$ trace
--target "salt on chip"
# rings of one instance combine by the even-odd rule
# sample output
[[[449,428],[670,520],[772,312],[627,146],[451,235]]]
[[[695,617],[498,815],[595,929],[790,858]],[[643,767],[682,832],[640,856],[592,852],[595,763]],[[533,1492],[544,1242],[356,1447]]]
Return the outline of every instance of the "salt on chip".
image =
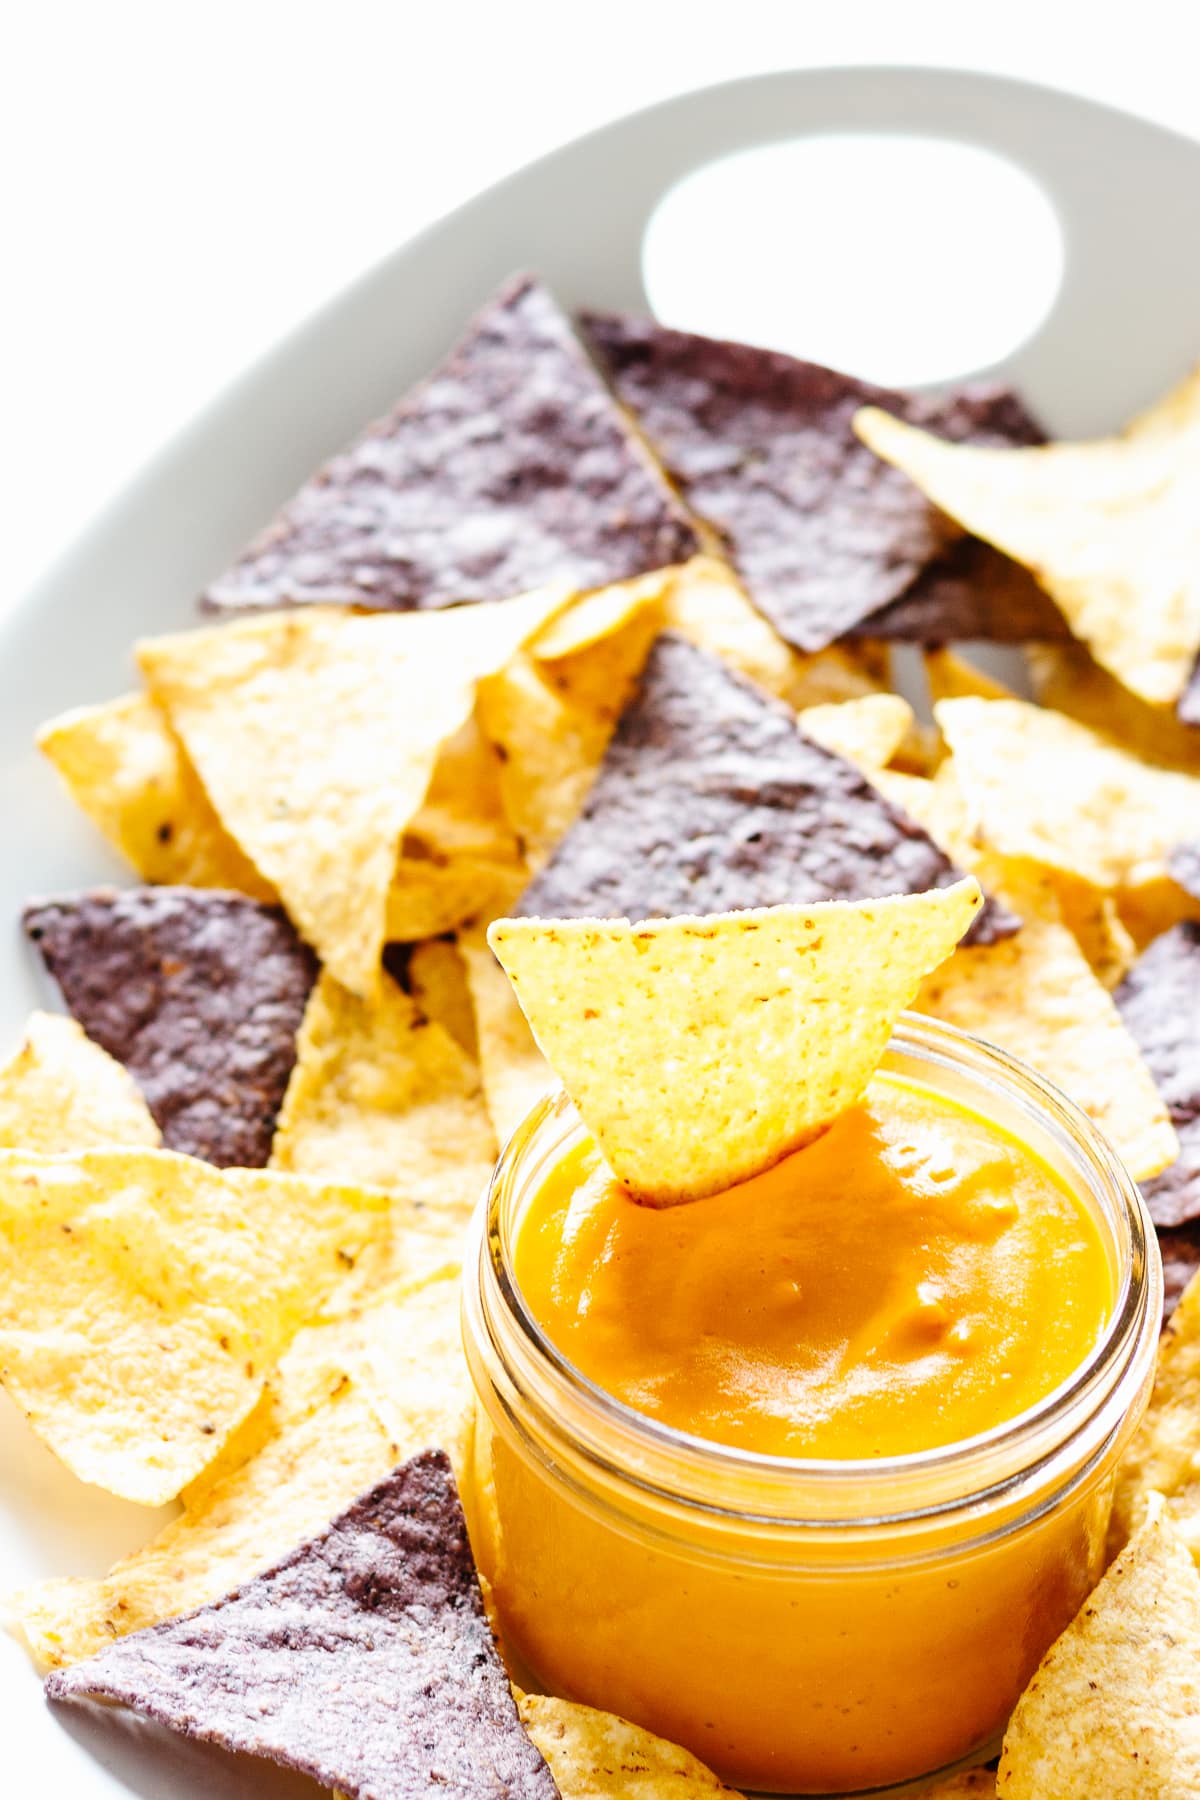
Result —
[[[698,1199],[748,1179],[816,1137],[861,1094],[879,1062],[897,1017],[924,977],[950,954],[983,903],[977,884],[969,878],[948,889],[876,901],[767,908],[732,914],[655,921],[501,920],[487,933],[537,1040],[615,1173],[639,1201],[660,1206]]]
[[[1099,662],[1149,703],[1174,704],[1185,690],[1200,646],[1200,369],[1114,439],[1005,450],[947,443],[872,407],[858,415],[854,425],[861,440],[909,477],[933,503],[965,528],[1028,567]]]
[[[1070,1626],[1046,1654],[1009,1720],[997,1777],[997,1794],[1008,1800],[1169,1800],[1200,1792],[1200,1576],[1157,1502],[1135,1536],[1109,1569]]]
[[[0,1147],[52,1153],[100,1145],[159,1146],[160,1132],[136,1084],[122,1066],[88,1038],[75,1021],[59,1014],[34,1013],[27,1022],[22,1045],[0,1070]]]
[[[538,592],[512,600],[428,614],[363,615],[325,606],[238,621],[228,626],[142,642],[138,657],[149,685],[184,744],[225,827],[278,892],[294,924],[342,984],[363,995],[374,992],[387,924],[387,899],[403,834],[425,799],[441,747],[469,720],[479,679],[499,669],[565,602],[562,593]]]
[[[481,1076],[488,1111],[498,1143],[503,1146],[534,1105],[555,1086],[555,1076],[538,1047],[508,979],[488,945],[485,926],[477,926],[461,934],[458,940],[474,1010]]]
[[[277,897],[271,887],[224,829],[196,773],[161,709],[147,695],[138,693],[101,705],[78,709],[48,722],[38,733],[37,745],[54,765],[76,802],[145,882],[236,890],[268,903]]]
[[[1113,740],[1064,716],[1015,699],[989,701],[967,698],[939,703],[935,715],[952,752],[975,837],[1006,856],[1024,856],[1106,888],[1140,883],[1164,874],[1170,849],[1188,835],[1200,835],[1200,778],[1143,763]]]
[[[430,1448],[407,1461],[269,1571],[196,1613],[125,1637],[82,1664],[53,1672],[45,1686],[51,1700],[102,1699],[123,1704],[185,1735],[294,1769],[354,1800],[420,1800],[441,1788],[466,1800],[559,1800],[549,1769],[524,1731],[488,1624],[453,1473],[444,1452]]]
[[[740,1800],[735,1791],[728,1788],[690,1752],[612,1714],[561,1699],[524,1694],[518,1702],[525,1729],[547,1761],[562,1800],[698,1800],[702,1796],[725,1796],[727,1800]]]
[[[367,1279],[373,1288],[393,1265],[403,1270],[451,1256],[491,1173],[497,1148],[484,1104],[477,1069],[442,1026],[426,1017],[411,998],[386,975],[375,1002],[360,1001],[324,972],[312,994],[298,1040],[297,1061],[280,1114],[270,1166],[322,1179],[385,1187],[395,1194],[390,1232],[367,1249],[350,1286],[357,1295]]]
[[[317,1530],[398,1462],[435,1442],[448,1450],[462,1482],[471,1460],[471,1388],[461,1342],[459,1277],[449,1274],[366,1308],[359,1316],[304,1329],[284,1354],[254,1412],[206,1472],[183,1491],[184,1511],[102,1578],[74,1577],[41,1582],[14,1597],[13,1609],[32,1654],[43,1668],[75,1662],[127,1633],[206,1604],[253,1576]]]
[[[209,1462],[257,1401],[268,1373],[294,1335],[316,1312],[383,1222],[387,1204],[384,1194],[259,1171],[223,1170],[161,1150],[98,1148],[66,1156],[0,1151],[0,1377],[34,1429],[80,1479],[142,1504],[159,1505],[170,1499]]]

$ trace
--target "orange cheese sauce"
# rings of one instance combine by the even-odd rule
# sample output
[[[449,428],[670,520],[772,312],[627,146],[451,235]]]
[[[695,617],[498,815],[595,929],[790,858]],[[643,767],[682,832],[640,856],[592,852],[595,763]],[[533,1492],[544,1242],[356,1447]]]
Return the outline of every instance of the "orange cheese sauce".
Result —
[[[798,1458],[870,1458],[927,1450],[970,1438],[1032,1407],[1072,1375],[1100,1340],[1114,1303],[1114,1276],[1105,1244],[1086,1206],[1029,1148],[979,1116],[923,1089],[884,1075],[823,1137],[765,1174],[714,1198],[657,1212],[633,1203],[586,1139],[558,1162],[530,1200],[515,1237],[514,1273],[530,1310],[555,1346],[595,1384],[640,1412],[684,1431],[744,1450]]]

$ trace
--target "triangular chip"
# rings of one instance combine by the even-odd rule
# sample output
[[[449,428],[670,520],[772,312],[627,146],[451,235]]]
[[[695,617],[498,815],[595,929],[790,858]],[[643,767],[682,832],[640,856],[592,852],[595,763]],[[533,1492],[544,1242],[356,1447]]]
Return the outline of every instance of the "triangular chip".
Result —
[[[614,1715],[561,1699],[527,1695],[520,1698],[520,1713],[526,1729],[548,1763],[562,1800],[701,1800],[705,1796],[725,1796],[727,1800],[741,1799],[688,1751]]]
[[[209,588],[205,601],[219,609],[265,608],[314,601],[403,610],[499,599],[554,580],[583,591],[687,559],[697,545],[689,518],[637,440],[549,291],[524,275],[508,283],[473,320],[462,340],[430,377],[309,481],[229,571]]]
[[[886,766],[901,748],[914,723],[912,707],[898,694],[886,693],[838,703],[806,707],[799,714],[799,722],[806,735],[844,759],[853,763],[868,775]]]
[[[1179,1144],[1151,1073],[1104,987],[1096,978],[1075,937],[1064,922],[1058,891],[1050,875],[1034,866],[982,856],[974,864],[979,877],[1022,914],[1022,932],[1004,944],[962,947],[923,983],[914,1007],[996,1044],[1032,1066],[1071,1097],[1106,1134],[1136,1177],[1153,1175],[1173,1160]]]
[[[55,766],[75,800],[145,882],[232,889],[269,902],[276,898],[274,891],[223,828],[191,763],[159,707],[145,694],[134,694],[102,705],[78,709],[49,722],[38,732],[38,746]]]
[[[1200,1578],[1185,1549],[1163,1516],[1154,1512],[1100,1582],[1073,1623],[1047,1653],[1010,1719],[997,1777],[1000,1800],[1159,1800],[1170,1800],[1200,1792]]]
[[[460,1277],[456,1271],[368,1308],[359,1316],[303,1330],[284,1354],[256,1408],[215,1461],[183,1492],[184,1512],[101,1578],[74,1577],[43,1582],[16,1597],[13,1609],[36,1661],[58,1667],[92,1654],[118,1637],[209,1603],[267,1567],[315,1532],[400,1461],[435,1442],[447,1450],[462,1481],[471,1456],[471,1386],[461,1342]]]
[[[442,1451],[431,1449],[411,1459],[273,1569],[201,1611],[124,1638],[87,1662],[51,1674],[45,1687],[53,1700],[97,1698],[122,1704],[183,1734],[298,1770],[353,1800],[420,1800],[440,1791],[469,1800],[559,1800],[550,1771],[523,1728],[488,1625],[450,1462]]]
[[[820,650],[904,593],[959,534],[911,485],[862,449],[851,428],[855,412],[867,403],[886,406],[949,435],[999,443],[1038,443],[1041,433],[1011,390],[967,387],[941,399],[908,396],[872,387],[843,374],[756,347],[697,336],[625,314],[584,313],[583,331],[625,406],[634,414],[686,501],[730,560],[754,601],[786,641],[805,653]]]
[[[1196,1455],[1200,1434],[1200,1282],[1191,1279],[1179,1297],[1168,1327],[1162,1336],[1153,1391],[1143,1419],[1118,1468],[1110,1526],[1110,1548],[1119,1550],[1139,1528],[1160,1495],[1165,1499],[1172,1523],[1196,1560],[1200,1561],[1200,1458]]]
[[[90,893],[29,906],[24,922],[69,1008],[91,1038],[131,1071],[161,1129],[165,1146],[222,1166],[262,1167],[268,1160],[277,1113],[295,1060],[295,1038],[318,966],[281,911],[235,894],[182,888],[150,888]]]
[[[487,1184],[495,1160],[496,1143],[482,1096],[478,1070],[441,1025],[427,1018],[411,998],[387,976],[374,1005],[353,997],[325,972],[313,992],[299,1037],[297,1061],[280,1115],[270,1166],[328,1180],[336,1179],[389,1188],[394,1193],[392,1231],[366,1251],[349,1286],[353,1298],[415,1267],[428,1268],[456,1255],[464,1227]]]
[[[1028,567],[1096,658],[1134,692],[1151,702],[1174,703],[1184,691],[1200,648],[1200,370],[1113,439],[1012,450],[946,443],[911,424],[874,408],[859,415],[854,425],[865,444],[911,478],[934,504],[973,533]]]
[[[442,747],[460,731],[472,713],[477,680],[503,666],[524,640],[564,604],[564,595],[541,592],[489,606],[406,616],[361,615],[328,606],[240,621],[226,627],[143,642],[139,659],[155,698],[165,707],[225,827],[279,894],[296,927],[342,984],[363,995],[374,991],[386,928],[387,899],[404,831],[422,806]]]
[[[952,545],[943,557],[922,573],[904,596],[866,618],[854,633],[883,640],[938,645],[967,639],[1008,643],[1068,641],[1071,634],[1060,611],[1026,569],[975,538],[965,538]]]
[[[750,1178],[817,1136],[864,1091],[900,1014],[923,978],[952,952],[983,902],[971,878],[951,888],[872,902],[829,903],[649,922],[504,920],[489,928],[489,942],[509,976],[535,1037],[615,1173],[638,1199],[656,1206],[698,1199]]]
[[[806,736],[789,709],[759,691],[713,657],[673,633],[664,633],[652,649],[635,696],[623,714],[580,815],[515,907],[517,916],[646,918],[918,892],[954,882],[959,872],[924,830],[885,799],[857,768]],[[989,907],[974,931],[984,941],[1017,929],[1012,916]]]
[[[1113,995],[1121,1016],[1147,1063],[1168,1108],[1180,1144],[1177,1158],[1152,1180],[1142,1183],[1147,1203],[1157,1226],[1175,1227],[1200,1218],[1200,924],[1185,921],[1154,941],[1138,960]]]
[[[27,1022],[22,1046],[0,1070],[0,1147],[54,1153],[99,1145],[159,1146],[160,1132],[137,1086],[125,1069],[85,1035],[76,1022],[61,1015],[34,1013]]]
[[[261,1171],[223,1170],[161,1150],[103,1148],[56,1156],[0,1151],[0,1376],[37,1432],[80,1478],[147,1506],[168,1501],[206,1465],[254,1405],[270,1369],[301,1326],[313,1317],[386,1218],[386,1195]]]
[[[1164,875],[1170,850],[1191,833],[1200,834],[1200,778],[1141,762],[1112,739],[1062,715],[1015,699],[992,701],[968,698],[939,702],[935,715],[952,752],[975,839],[1008,856],[1024,856],[1106,888],[1143,882]]]

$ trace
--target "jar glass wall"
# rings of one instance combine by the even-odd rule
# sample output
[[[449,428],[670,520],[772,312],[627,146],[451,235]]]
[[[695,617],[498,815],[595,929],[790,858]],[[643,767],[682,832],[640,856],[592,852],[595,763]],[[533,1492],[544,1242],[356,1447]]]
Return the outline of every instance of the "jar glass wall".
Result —
[[[689,1748],[736,1787],[773,1793],[849,1793],[898,1783],[945,1767],[993,1741],[1041,1654],[1074,1614],[1101,1571],[1115,1465],[1144,1407],[1154,1369],[1162,1283],[1154,1237],[1137,1189],[1087,1118],[1028,1069],[949,1028],[911,1014],[902,1019],[882,1067],[997,1122],[1053,1167],[1091,1210],[1111,1258],[1116,1301],[1097,1349],[1069,1381],[1032,1410],[972,1440],[917,1454],[850,1463],[758,1456],[694,1438],[637,1413],[596,1388],[562,1357],[531,1317],[512,1275],[512,1249],[527,1199],[583,1128],[564,1095],[545,1100],[517,1131],[498,1164],[468,1259],[465,1292],[466,1345],[478,1396],[479,1552],[508,1645],[538,1687],[627,1717]]]

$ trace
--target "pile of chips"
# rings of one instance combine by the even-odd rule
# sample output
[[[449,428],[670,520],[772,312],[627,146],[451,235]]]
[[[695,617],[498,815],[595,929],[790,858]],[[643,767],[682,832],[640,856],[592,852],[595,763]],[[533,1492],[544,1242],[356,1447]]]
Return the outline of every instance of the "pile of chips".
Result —
[[[43,1582],[15,1606],[52,1696],[114,1699],[194,1736],[294,1767],[349,1796],[447,1794],[679,1799],[726,1790],[686,1753],[586,1707],[513,1695],[488,1627],[470,1553],[472,1402],[457,1328],[461,1233],[504,1139],[553,1079],[504,969],[538,1018],[541,1038],[628,1185],[657,1205],[697,1197],[805,1142],[866,1080],[906,1003],[1009,1049],[1062,1087],[1104,1130],[1148,1195],[1175,1304],[1200,1256],[1200,386],[1195,377],[1110,443],[1051,446],[1015,394],[995,387],[917,399],[782,356],[608,314],[570,319],[537,281],[521,277],[495,297],[438,371],[311,480],[207,595],[201,628],[137,645],[138,691],[48,723],[40,747],[141,885],[32,900],[26,927],[70,1016],[39,1014],[0,1079],[0,1378],[39,1434],[79,1478],[146,1505],[179,1498],[179,1516],[105,1576]],[[938,1791],[1049,1798],[1200,1790],[1195,1716],[1200,1661],[1200,1289],[1191,1289],[1166,1337],[1152,1410],[1121,1475],[1111,1569],[1017,1706],[998,1774],[977,1770]],[[798,1049],[761,985],[755,951],[808,956],[820,942],[804,998],[804,1078],[772,1113]],[[1009,693],[947,646],[975,639],[1024,645],[1037,705]],[[936,724],[920,724],[891,681],[894,644],[920,645]],[[708,1008],[694,1060],[650,1087],[637,1079],[694,1025],[699,994]],[[672,1079],[692,1083],[691,1111],[673,1110]],[[710,1098],[729,1131],[695,1130]],[[757,1041],[738,1024],[762,1002]]]

